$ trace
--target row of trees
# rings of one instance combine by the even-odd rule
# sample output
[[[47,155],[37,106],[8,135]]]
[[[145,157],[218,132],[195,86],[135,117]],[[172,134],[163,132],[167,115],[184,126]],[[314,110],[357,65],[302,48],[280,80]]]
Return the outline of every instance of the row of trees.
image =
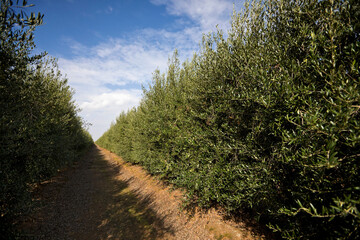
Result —
[[[147,170],[180,187],[187,188],[188,198],[206,207],[219,205],[235,216],[240,211],[251,211],[255,217],[285,238],[316,239],[360,239],[360,217],[359,213],[360,195],[360,80],[359,64],[360,54],[360,2],[355,0],[294,0],[290,1],[270,0],[248,2],[241,13],[233,13],[232,27],[225,37],[221,31],[204,36],[200,50],[191,60],[180,64],[176,52],[170,60],[166,74],[155,71],[152,84],[144,93],[140,106],[120,115],[107,131],[96,143],[120,155],[127,161],[143,165]]]
[[[78,114],[79,110],[72,99],[73,92],[67,84],[67,80],[62,76],[57,67],[55,59],[45,58],[45,54],[32,55],[31,52],[35,47],[32,34],[36,27],[42,23],[43,15],[26,14],[26,8],[30,6],[25,1],[14,3],[8,0],[1,0],[0,23],[0,168],[0,234],[4,239],[11,236],[13,219],[31,209],[31,200],[30,191],[33,184],[47,179],[54,174],[56,170],[77,159],[83,150],[87,148],[92,142],[92,138],[84,128],[84,124]]]

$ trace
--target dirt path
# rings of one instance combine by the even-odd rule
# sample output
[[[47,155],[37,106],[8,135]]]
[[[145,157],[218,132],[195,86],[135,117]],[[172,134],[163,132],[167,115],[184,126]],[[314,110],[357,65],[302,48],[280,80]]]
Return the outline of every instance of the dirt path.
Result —
[[[214,210],[204,213],[196,212],[192,217],[180,210],[182,194],[179,190],[171,191],[159,181],[150,176],[140,167],[124,163],[120,158],[106,150],[94,146],[79,163],[68,169],[64,170],[56,177],[38,187],[33,195],[43,204],[33,214],[24,220],[21,227],[25,233],[26,237],[33,239],[77,239],[81,240],[118,239],[130,240],[153,239],[259,239],[264,237],[255,234],[243,223],[224,222],[219,214]]]

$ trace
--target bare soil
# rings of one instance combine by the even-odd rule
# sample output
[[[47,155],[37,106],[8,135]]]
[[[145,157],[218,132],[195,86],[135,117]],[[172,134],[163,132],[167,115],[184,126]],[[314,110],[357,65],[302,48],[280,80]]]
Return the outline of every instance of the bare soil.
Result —
[[[139,166],[126,163],[119,157],[112,153],[95,145],[81,160],[72,167],[63,170],[54,178],[37,186],[34,191],[34,200],[40,203],[33,213],[21,220],[20,227],[23,233],[21,239],[64,239],[89,240],[122,239],[126,240],[155,239],[242,239],[249,240],[266,238],[261,233],[243,222],[225,221],[219,211],[212,209],[205,212],[194,208],[191,214],[182,208],[182,201],[185,195],[179,190],[173,190],[171,186],[165,184],[151,176]]]

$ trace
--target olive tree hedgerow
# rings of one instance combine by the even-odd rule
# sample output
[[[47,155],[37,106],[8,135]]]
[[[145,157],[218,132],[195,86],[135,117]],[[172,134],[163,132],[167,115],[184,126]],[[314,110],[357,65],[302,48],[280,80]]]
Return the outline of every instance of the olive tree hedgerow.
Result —
[[[36,55],[31,55],[31,51],[35,46],[32,33],[38,25],[42,23],[43,15],[32,13],[28,16],[25,11],[28,6],[26,1],[16,2],[5,0],[1,0],[0,23],[0,235],[4,238],[10,238],[12,233],[12,221],[17,215],[26,213],[31,203],[29,192],[31,184],[36,183],[53,175],[59,167],[71,162],[79,156],[80,152],[92,142],[91,136],[84,130],[82,121],[77,114],[78,110],[72,99],[73,92],[67,85],[67,80],[61,76],[54,60],[44,58],[44,54]]]
[[[360,83],[359,79],[360,39],[360,2],[353,0],[304,0],[276,1],[255,1],[247,3],[243,11],[233,15],[231,29],[225,38],[221,31],[204,36],[201,51],[194,56],[193,60],[180,65],[175,55],[170,61],[166,75],[156,71],[153,76],[154,81],[144,95],[139,107],[121,115],[106,133],[98,140],[99,144],[123,156],[125,160],[143,165],[151,172],[178,186],[186,188],[189,198],[206,207],[218,204],[234,215],[244,210],[252,212],[255,217],[285,238],[294,239],[356,239],[360,237],[360,218],[359,214],[360,192],[360,175],[359,171],[360,151]]]

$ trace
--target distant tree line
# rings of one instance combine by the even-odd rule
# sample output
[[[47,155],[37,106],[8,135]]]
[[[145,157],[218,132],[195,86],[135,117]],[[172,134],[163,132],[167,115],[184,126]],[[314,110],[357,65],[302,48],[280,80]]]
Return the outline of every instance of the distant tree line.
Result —
[[[360,74],[359,70],[360,48],[360,0],[295,0],[289,1],[269,0],[247,2],[243,11],[234,14],[231,22],[232,26],[226,36],[220,31],[204,36],[200,51],[194,55],[193,59],[180,64],[176,52],[169,62],[167,72],[163,75],[157,70],[153,75],[153,82],[145,92],[139,106],[127,112],[123,112],[96,143],[118,154],[127,161],[141,164],[149,171],[176,185],[187,189],[188,199],[206,207],[219,205],[232,214],[247,211],[284,238],[293,239],[360,239],[360,217],[359,213],[360,193]]]
[[[33,30],[42,23],[43,15],[27,14],[26,8],[31,6],[25,1],[20,1],[1,0],[0,21],[0,166],[0,239],[14,238],[12,226],[13,221],[16,217],[29,211],[32,202],[30,193],[32,186],[54,175],[59,168],[63,167],[78,158],[82,151],[92,144],[92,138],[86,130],[83,121],[78,115],[79,110],[72,99],[73,92],[67,84],[67,79],[63,77],[57,67],[55,59],[45,58],[45,54],[30,54],[35,47],[33,39]]]

